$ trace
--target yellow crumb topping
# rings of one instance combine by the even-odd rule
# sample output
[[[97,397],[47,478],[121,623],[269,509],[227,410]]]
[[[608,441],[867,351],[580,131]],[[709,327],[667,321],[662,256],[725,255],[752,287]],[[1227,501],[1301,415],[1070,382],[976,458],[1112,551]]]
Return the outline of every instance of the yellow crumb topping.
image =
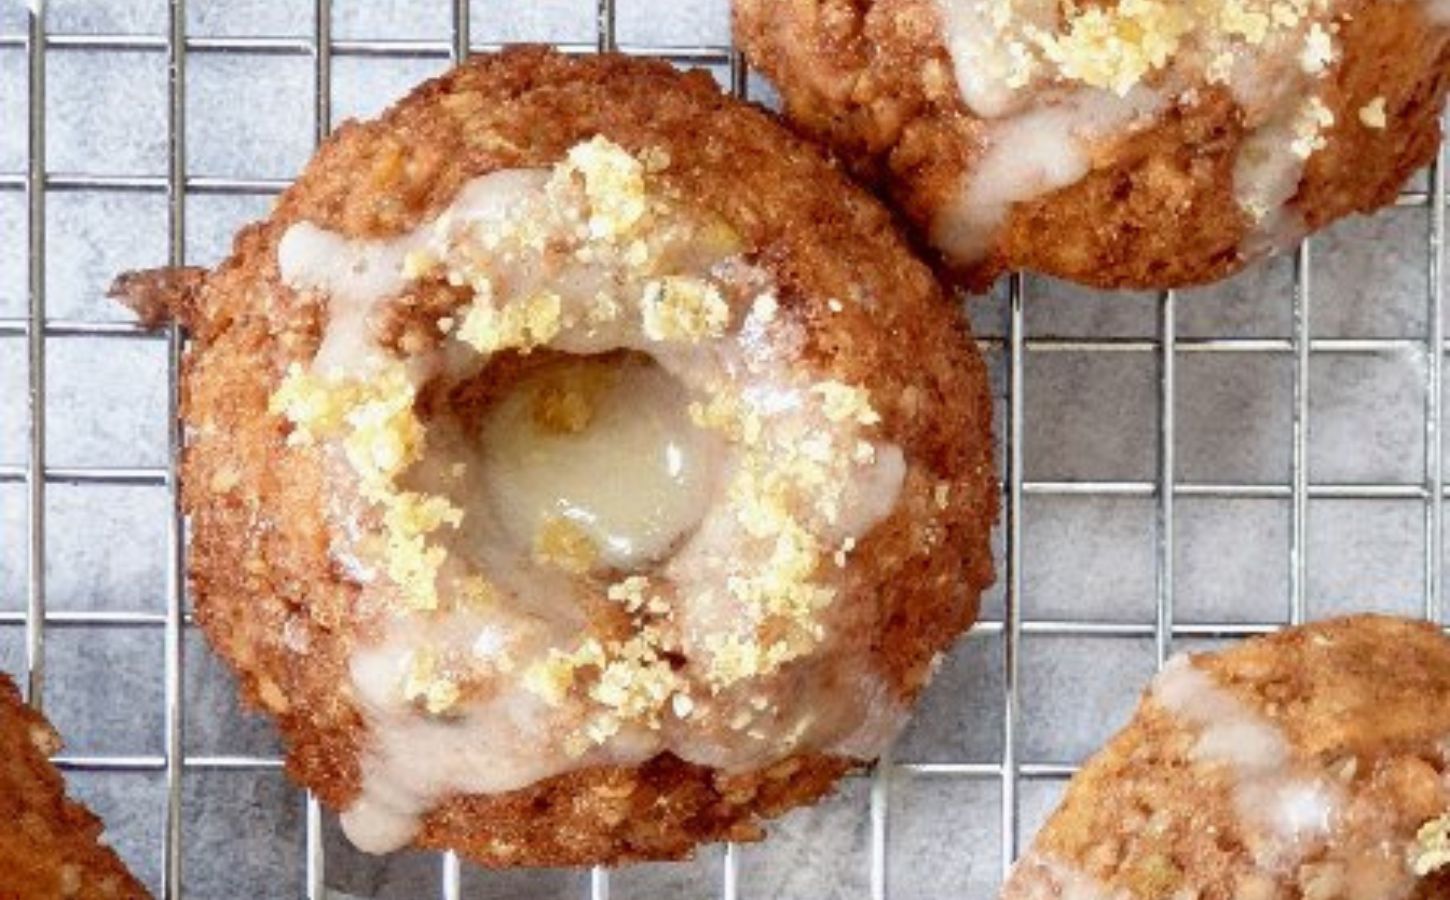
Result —
[[[568,519],[559,517],[550,517],[536,534],[533,549],[533,558],[539,563],[554,566],[572,574],[584,574],[594,567],[599,558],[599,548],[590,537],[579,525]]]
[[[580,434],[588,428],[596,413],[595,398],[577,386],[568,384],[551,384],[543,387],[534,395],[532,406],[532,418],[536,426],[545,432],[557,434]]]
[[[605,660],[604,648],[597,639],[588,638],[573,651],[566,653],[557,649],[551,649],[546,657],[530,665],[524,672],[522,681],[524,688],[539,697],[551,706],[559,706],[565,701],[581,670],[603,667]]]
[[[697,344],[701,339],[719,337],[729,324],[730,308],[717,287],[704,279],[675,276],[654,281],[646,285],[640,304],[644,334],[653,341],[686,341]]]
[[[732,441],[750,446],[759,442],[763,429],[763,419],[756,410],[741,403],[738,394],[725,390],[715,392],[707,402],[693,401],[687,408],[687,412],[694,424],[698,427],[720,432]]]
[[[481,575],[473,574],[459,579],[455,585],[457,596],[460,601],[477,609],[485,609],[497,605],[501,599],[499,592],[491,582]]]
[[[422,278],[432,273],[438,266],[441,261],[436,254],[428,249],[410,251],[404,258],[402,273],[405,278],[412,280]]]
[[[1164,67],[1179,47],[1182,38],[1194,30],[1195,22],[1183,3],[1158,0],[1123,0],[1114,7],[1089,6],[1067,20],[1066,31],[1060,34],[1038,33],[1036,39],[1046,59],[1055,64],[1063,78],[1125,95],[1151,72]]]
[[[832,422],[854,421],[862,425],[874,425],[880,423],[880,417],[870,403],[869,393],[863,388],[847,385],[838,381],[830,380],[814,385],[812,391],[823,399],[825,416]]]
[[[1330,33],[1320,22],[1313,22],[1307,34],[1300,55],[1300,66],[1309,75],[1319,75],[1326,71],[1336,58],[1336,49]]]
[[[1418,832],[1412,856],[1412,869],[1418,877],[1426,877],[1450,866],[1450,811],[1438,819],[1426,823]]]
[[[541,292],[525,300],[509,304],[500,309],[493,306],[490,302],[477,300],[468,307],[462,322],[456,330],[456,337],[479,352],[486,355],[505,349],[516,349],[527,352],[554,339],[563,328],[562,299],[554,292]]]
[[[294,427],[288,442],[294,445],[304,445],[312,443],[320,437],[338,432],[342,426],[345,415],[356,401],[360,386],[352,382],[325,379],[312,374],[297,363],[291,363],[281,383],[269,400],[269,412],[287,418]]]
[[[640,721],[658,728],[658,715],[681,684],[670,664],[659,654],[659,640],[647,627],[629,640],[609,648],[607,660],[598,678],[589,690],[590,698],[610,711],[603,719],[615,721]]]
[[[645,609],[649,601],[648,592],[650,585],[649,577],[634,575],[609,586],[606,593],[607,598],[611,601],[619,604],[632,614],[638,613]]]
[[[598,708],[586,720],[580,730],[565,741],[566,752],[575,757],[615,736],[626,722],[636,722],[655,730],[660,727],[663,710],[694,705],[682,691],[682,681],[660,652],[662,638],[652,626],[645,626],[630,640],[605,645],[590,637],[569,653],[553,649],[546,658],[530,666],[523,675],[523,686],[551,706],[561,706],[578,687]],[[594,675],[584,687],[584,675]]]
[[[533,392],[529,399],[530,417],[535,427],[544,433],[557,434],[579,434],[586,430],[593,421],[602,397],[618,383],[619,373],[615,367],[587,366],[562,369],[549,375]]]
[[[1379,96],[1370,101],[1358,111],[1358,117],[1361,123],[1370,129],[1383,130],[1388,127],[1387,110],[1387,102],[1385,97]]]
[[[440,661],[436,653],[430,649],[424,648],[412,653],[404,679],[402,690],[405,699],[425,709],[429,714],[437,716],[445,714],[457,705],[463,695],[460,685],[442,671]]]
[[[385,562],[388,575],[400,589],[405,605],[422,611],[435,609],[439,606],[438,575],[448,555],[446,548],[428,542],[429,535],[446,525],[455,528],[461,523],[463,513],[445,498],[410,492],[385,494],[379,499],[384,509],[384,529],[386,536]]]
[[[1324,131],[1335,124],[1335,115],[1318,96],[1313,96],[1306,101],[1295,120],[1293,128],[1294,136],[1289,149],[1301,159],[1307,159],[1328,144]]]
[[[1286,36],[1299,40],[1298,54],[1301,69],[1312,76],[1322,75],[1337,58],[1332,31],[1315,18],[1328,16],[1328,0],[1121,0],[1114,4],[1065,2],[1045,20],[1039,8],[1021,8],[1021,0],[980,0],[984,22],[993,34],[992,49],[971,60],[984,75],[1015,91],[1042,80],[1071,82],[1124,95],[1171,67],[1185,66],[1215,83],[1229,83],[1234,73],[1236,60],[1244,51],[1279,52],[1270,42]]]
[[[293,365],[269,401],[271,411],[288,419],[295,426],[289,442],[305,444],[324,439],[339,441],[346,459],[359,481],[360,494],[382,512],[383,565],[408,608],[431,610],[439,606],[438,576],[448,555],[444,548],[429,544],[429,535],[446,526],[457,528],[464,513],[443,497],[399,490],[395,479],[423,456],[426,430],[414,411],[415,390],[402,363],[393,362],[367,378],[320,376]]]
[[[648,203],[645,187],[645,164],[605,137],[599,136],[571,148],[561,169],[567,175],[577,174],[582,179],[590,207],[588,222],[589,234],[596,239],[613,239],[628,235],[646,214]],[[668,156],[657,162],[662,168],[668,165]]]
[[[808,652],[824,637],[820,614],[835,600],[836,590],[822,575],[825,561],[842,566],[855,547],[854,539],[828,546],[817,534],[839,522],[847,484],[854,478],[853,467],[870,464],[875,459],[875,446],[857,436],[858,430],[881,422],[864,389],[830,379],[805,386],[800,393],[812,406],[819,425],[815,431],[774,433],[757,410],[730,387],[719,389],[708,402],[694,405],[689,412],[697,425],[719,431],[739,446],[740,456],[726,494],[736,521],[753,543],[749,566],[740,566],[726,578],[726,588],[761,627],[753,634],[711,635],[704,643],[710,658],[707,676],[717,689],[748,678],[769,674]]]

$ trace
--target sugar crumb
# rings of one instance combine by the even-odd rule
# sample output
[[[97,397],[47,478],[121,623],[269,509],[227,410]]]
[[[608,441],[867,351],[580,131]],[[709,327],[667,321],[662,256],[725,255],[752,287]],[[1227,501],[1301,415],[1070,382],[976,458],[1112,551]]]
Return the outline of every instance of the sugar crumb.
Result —
[[[1418,877],[1426,877],[1450,866],[1450,810],[1446,814],[1425,824],[1417,834],[1411,862],[1413,870]]]
[[[695,344],[704,338],[720,337],[729,323],[730,309],[719,289],[709,282],[698,278],[674,276],[649,282],[640,301],[644,334],[653,341],[685,341]]]
[[[560,517],[549,517],[539,530],[534,539],[533,556],[536,562],[553,565],[569,573],[577,575],[587,573],[598,562],[600,550],[591,538],[579,525],[568,519]]]
[[[1361,123],[1370,129],[1383,130],[1388,126],[1386,98],[1382,96],[1378,96],[1359,109],[1358,116]]]

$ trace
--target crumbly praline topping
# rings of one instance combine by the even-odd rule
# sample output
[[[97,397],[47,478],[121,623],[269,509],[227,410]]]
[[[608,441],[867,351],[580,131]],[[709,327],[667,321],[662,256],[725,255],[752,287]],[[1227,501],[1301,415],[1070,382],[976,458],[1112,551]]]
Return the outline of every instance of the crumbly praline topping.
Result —
[[[1338,26],[1318,21],[1330,11],[1330,0],[1120,0],[1115,4],[1066,1],[1044,4],[1039,0],[973,0],[980,5],[1004,53],[982,61],[1010,87],[1019,88],[1042,82],[1076,83],[1125,95],[1170,67],[1188,64],[1211,84],[1228,84],[1234,77],[1238,54],[1254,51],[1285,35],[1300,35],[1299,63],[1306,74],[1321,75],[1338,56],[1332,35]]]
[[[294,426],[288,443],[303,446],[326,440],[339,442],[357,479],[360,493],[382,515],[382,563],[405,605],[418,611],[439,608],[438,574],[448,553],[443,547],[429,544],[429,536],[445,526],[457,528],[464,513],[444,497],[399,489],[396,478],[424,456],[426,428],[413,409],[416,391],[401,362],[392,362],[368,380],[313,373],[294,362],[269,403],[272,412],[286,417]],[[459,584],[459,593],[471,593]]]
[[[1235,103],[1245,132],[1234,153],[1234,194],[1247,226],[1240,252],[1248,257],[1292,244],[1308,227],[1292,204],[1308,160],[1326,147],[1340,116],[1329,101],[1331,77],[1343,55],[1340,32],[1346,14],[1336,0],[935,0],[961,99],[983,125],[975,141],[976,159],[962,171],[960,195],[934,213],[933,240],[957,263],[981,263],[991,255],[1012,208],[1078,182],[1106,160],[1125,138],[1151,126],[1172,109],[1199,105],[1207,89],[1221,91]],[[1376,130],[1390,127],[1391,117],[1383,99],[1349,115],[1350,124]]]
[[[1450,810],[1444,816],[1426,823],[1418,832],[1415,846],[1412,853],[1411,866],[1418,877],[1427,877],[1432,874],[1450,867]]]
[[[437,321],[440,355],[472,352],[478,368],[503,350],[524,354],[579,336],[634,332],[648,345],[688,352],[744,326],[768,328],[780,309],[768,279],[742,259],[738,238],[720,222],[692,212],[653,178],[670,164],[660,151],[634,156],[602,137],[575,146],[544,182],[543,202],[522,215],[456,217],[448,213],[423,228],[399,266],[404,284],[433,280],[466,289],[472,298]],[[738,458],[724,497],[760,564],[717,585],[746,611],[736,628],[706,638],[703,676],[713,693],[770,673],[817,648],[825,635],[820,613],[837,598],[827,564],[844,567],[857,539],[840,525],[846,486],[878,453],[866,434],[882,421],[861,387],[796,374],[781,390],[792,397],[790,426],[776,425],[769,404],[722,379],[689,408],[694,425],[720,434]],[[451,552],[447,539],[471,514],[447,493],[409,489],[409,472],[429,455],[429,426],[417,412],[418,391],[442,364],[382,351],[364,372],[334,372],[293,364],[272,399],[271,410],[293,423],[290,443],[338,449],[376,521],[373,536],[351,548],[387,577],[396,614],[426,616],[508,602],[504,589]],[[592,712],[565,738],[565,751],[577,757],[609,741],[627,724],[658,732],[665,717],[689,719],[698,703],[678,669],[677,605],[709,598],[678,596],[674,586],[650,574],[617,572],[600,582],[599,547],[572,520],[547,519],[533,540],[530,563],[562,573],[623,610],[632,626],[627,638],[587,633],[571,646],[551,646],[524,660],[492,651],[489,671],[434,646],[416,647],[396,689],[419,710],[435,718],[457,715],[474,690],[491,678],[512,677],[528,692],[554,708],[586,700]],[[563,434],[588,429],[594,413],[590,389],[570,387],[537,398],[534,420]],[[607,272],[597,293],[581,304],[560,286],[531,278],[535,261],[548,254]],[[744,321],[734,321],[727,292],[750,289]],[[727,284],[728,272],[745,272],[739,284]]]

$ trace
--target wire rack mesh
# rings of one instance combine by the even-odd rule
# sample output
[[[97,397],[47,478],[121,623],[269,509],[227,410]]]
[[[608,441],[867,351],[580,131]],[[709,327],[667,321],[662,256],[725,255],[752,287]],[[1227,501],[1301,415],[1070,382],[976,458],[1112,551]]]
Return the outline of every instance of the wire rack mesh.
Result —
[[[1446,169],[1442,162],[1401,196],[1399,208],[1414,212],[1411,227],[1362,241],[1371,259],[1414,244],[1415,279],[1411,334],[1326,335],[1315,327],[1319,244],[1307,242],[1282,268],[1275,297],[1250,296],[1251,305],[1288,307],[1278,333],[1235,333],[1233,326],[1180,323],[1186,304],[1176,293],[1134,298],[1127,318],[1092,319],[1075,329],[1073,315],[1034,322],[1034,293],[1061,293],[1047,283],[1014,276],[999,294],[970,303],[981,343],[997,374],[1004,496],[999,593],[970,639],[994,673],[974,696],[990,707],[988,751],[886,761],[856,782],[851,851],[860,879],[824,892],[775,879],[771,896],[947,896],[923,871],[968,861],[974,874],[954,896],[987,896],[1073,768],[1080,751],[1049,758],[1029,746],[1022,652],[1028,640],[1070,638],[1129,642],[1148,653],[1147,672],[1182,647],[1263,632],[1311,617],[1316,572],[1357,565],[1354,540],[1316,553],[1310,503],[1391,504],[1398,514],[1412,508],[1419,559],[1396,608],[1443,623],[1442,558],[1444,524],[1443,403]],[[183,336],[174,329],[158,339],[123,321],[52,315],[46,297],[57,274],[47,255],[51,206],[74,196],[142,195],[159,201],[167,261],[188,263],[189,203],[204,197],[267,198],[286,186],[285,178],[215,176],[188,165],[188,74],[198,56],[283,57],[309,67],[313,143],[332,127],[340,60],[448,62],[489,48],[474,20],[514,15],[511,2],[451,0],[448,39],[335,37],[333,0],[311,3],[312,34],[299,37],[201,36],[189,32],[186,0],[166,3],[163,34],[51,33],[42,0],[0,14],[18,29],[0,34],[0,50],[24,61],[10,84],[17,117],[6,125],[24,167],[0,173],[0,200],[17,200],[3,243],[23,248],[23,308],[0,316],[0,361],[23,373],[23,404],[0,408],[0,438],[19,452],[0,458],[0,499],[16,528],[0,534],[23,559],[9,567],[22,602],[0,606],[0,628],[21,634],[18,658],[30,703],[43,707],[50,684],[67,676],[56,663],[86,655],[63,647],[69,631],[85,636],[128,630],[159,636],[162,742],[153,754],[82,753],[61,758],[63,768],[95,782],[138,773],[154,782],[161,823],[148,831],[151,874],[162,897],[203,896],[188,880],[186,780],[200,773],[277,772],[276,755],[201,753],[187,747],[188,674],[207,663],[192,634],[185,592],[185,524],[176,505],[176,386]],[[49,57],[66,52],[164,55],[164,171],[117,174],[52,166],[47,131]],[[120,343],[160,343],[165,359],[166,462],[79,464],[53,464],[46,436],[69,421],[73,386],[47,386],[47,372],[76,340],[104,356]],[[165,493],[166,533],[148,548],[165,581],[165,604],[149,611],[59,609],[48,603],[48,545],[72,527],[65,515],[48,522],[66,491],[82,506],[128,487]],[[1081,615],[1069,601],[1030,602],[1057,582],[1034,576],[1031,505],[1056,499],[1134,503],[1141,514],[1130,530],[1150,573],[1143,602],[1121,615]],[[1358,368],[1325,382],[1314,369],[1321,360],[1398,359],[1414,368],[1418,410],[1390,436],[1414,433],[1418,459],[1397,476],[1311,480],[1311,470],[1345,471],[1316,461],[1311,443],[1311,389],[1331,393],[1368,377]],[[1068,471],[1063,477],[1033,478],[1031,448],[1061,438],[1034,392],[1033,365],[1051,359],[1128,360],[1149,378],[1106,383],[1104,408],[1137,414],[1132,447],[1110,450],[1149,460],[1126,477]],[[1199,408],[1181,385],[1185,370],[1204,360],[1224,361],[1207,380],[1238,384],[1231,372],[1266,362],[1282,371],[1290,388],[1267,445],[1286,477],[1187,477],[1179,452],[1205,439]],[[1179,614],[1184,585],[1222,576],[1236,565],[1232,552],[1202,562],[1180,539],[1188,518],[1179,503],[1261,502],[1277,516],[1275,527],[1240,526],[1250,542],[1279,544],[1284,564],[1249,615],[1212,619]],[[715,896],[727,899],[767,894],[752,882],[747,850],[728,845],[671,887],[632,888],[603,869],[552,882],[554,894],[513,881],[489,894],[489,877],[445,854],[431,863],[437,878],[403,896]],[[282,788],[275,805],[300,804],[300,846],[272,881],[234,885],[230,895],[326,897],[339,866],[327,837],[327,818],[310,797],[292,801]],[[569,52],[625,51],[710,67],[740,97],[753,89],[743,58],[729,43],[655,46],[620,42],[615,0],[585,0],[593,38],[559,44]],[[924,842],[910,810],[954,802],[954,785],[981,787],[963,834],[943,818]],[[84,688],[125,710],[134,700],[93,672]],[[806,837],[779,866],[830,867]],[[955,688],[929,702],[925,718],[961,703]],[[1336,263],[1330,276],[1341,290],[1355,291],[1355,273]],[[909,806],[892,798],[903,783],[929,784]],[[1342,449],[1378,426],[1350,420]],[[1048,690],[1068,696],[1084,685],[1058,682]],[[1093,710],[1088,690],[1088,716],[1107,719],[1122,711]],[[1074,555],[1066,567],[1084,578],[1082,558]],[[1067,539],[1092,543],[1070,522]],[[908,831],[915,851],[891,839]],[[1068,297],[1078,311],[1094,301]]]

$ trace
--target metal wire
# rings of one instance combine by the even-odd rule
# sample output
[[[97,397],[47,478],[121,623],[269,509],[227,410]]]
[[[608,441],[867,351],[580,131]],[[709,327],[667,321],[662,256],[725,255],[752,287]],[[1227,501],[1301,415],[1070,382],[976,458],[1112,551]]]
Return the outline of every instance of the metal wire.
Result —
[[[1004,524],[1006,531],[1004,617],[1002,635],[1002,649],[1005,692],[1001,767],[1001,831],[1000,852],[1001,868],[1005,873],[1017,856],[1019,847],[1018,740],[1020,709],[1020,656],[1023,573],[1022,543],[1024,498],[1024,436],[1026,423],[1025,372],[1025,323],[1026,279],[1019,274],[1009,278],[1009,326],[1006,364],[1008,368],[1005,481],[1006,497]]]
[[[46,318],[45,275],[45,2],[38,0],[30,5],[26,43],[28,67],[28,136],[25,182],[28,217],[27,296],[28,324],[28,462],[25,474],[27,486],[27,580],[25,634],[26,696],[37,710],[43,707],[45,599],[45,392],[45,336],[42,328]]]
[[[165,633],[165,680],[164,693],[166,810],[162,844],[162,897],[177,900],[182,896],[182,797],[184,760],[183,645],[183,600],[185,580],[184,523],[180,497],[179,464],[183,435],[180,419],[179,384],[183,338],[179,324],[173,323],[168,328],[167,342],[169,458],[167,476],[171,508],[167,539],[169,557]],[[186,162],[185,127],[186,94],[185,0],[170,0],[167,42],[168,66],[167,155],[167,219],[169,264],[176,266],[185,265]]]
[[[997,782],[1000,789],[1000,860],[1004,871],[1018,855],[1022,783],[1069,779],[1077,767],[1059,761],[1022,759],[1021,657],[1025,639],[1056,636],[1153,641],[1160,665],[1179,640],[1228,639],[1266,633],[1308,617],[1309,529],[1313,500],[1405,500],[1424,504],[1424,616],[1443,623],[1444,393],[1447,153],[1442,149],[1427,190],[1405,191],[1398,206],[1429,209],[1427,324],[1425,340],[1393,338],[1314,338],[1312,331],[1312,250],[1307,242],[1295,256],[1291,335],[1286,338],[1179,338],[1176,295],[1169,291],[1158,299],[1158,334],[1149,339],[1032,337],[1026,324],[1027,281],[1016,276],[1008,283],[1006,336],[978,340],[984,351],[1001,354],[1006,368],[1003,617],[978,624],[976,638],[998,642],[1004,673],[1002,748],[997,760],[936,763],[883,760],[870,775],[870,895],[875,900],[891,897],[891,792],[896,775]],[[309,38],[187,36],[184,0],[171,0],[165,35],[47,35],[44,0],[32,0],[25,34],[0,36],[0,47],[23,48],[27,58],[28,137],[24,172],[0,174],[0,190],[24,191],[28,222],[26,315],[0,321],[0,337],[24,338],[29,366],[27,454],[22,465],[0,465],[0,482],[26,485],[26,603],[21,612],[0,612],[0,626],[24,626],[27,698],[38,708],[44,700],[46,632],[71,628],[160,629],[165,641],[165,745],[157,756],[62,756],[56,762],[68,771],[161,773],[167,787],[161,865],[163,897],[183,898],[181,787],[186,773],[211,771],[277,771],[283,761],[265,756],[186,756],[183,744],[184,631],[192,622],[184,607],[184,526],[177,503],[177,459],[182,435],[175,416],[182,336],[176,329],[160,339],[131,324],[50,319],[45,293],[46,196],[51,191],[161,192],[167,199],[168,257],[173,264],[185,263],[185,204],[189,195],[272,195],[287,187],[284,180],[213,177],[186,171],[186,68],[189,53],[236,53],[308,57],[313,61],[315,137],[320,144],[332,127],[332,62],[338,56],[460,59],[498,45],[473,43],[468,0],[452,0],[451,35],[445,40],[335,40],[330,0],[313,0],[314,30]],[[1153,354],[1158,364],[1157,471],[1151,480],[1031,480],[1025,470],[1027,362],[1037,355],[1067,352]],[[1024,502],[1031,497],[1140,497],[1155,501],[1155,609],[1153,621],[1124,623],[1030,618],[1023,614]],[[165,340],[168,360],[171,459],[165,467],[48,466],[46,460],[46,341],[81,337],[111,340]],[[79,612],[46,609],[46,487],[53,485],[164,485],[174,504],[168,535],[167,603],[163,613]],[[168,61],[167,168],[164,174],[104,175],[48,171],[45,152],[45,66],[48,48],[164,52]],[[1424,476],[1416,483],[1315,483],[1309,468],[1311,362],[1325,355],[1396,355],[1427,351]],[[1289,484],[1180,481],[1176,461],[1177,361],[1182,354],[1241,354],[1288,357],[1294,365]],[[1175,604],[1176,498],[1271,499],[1290,504],[1289,594],[1282,619],[1231,624],[1179,620]],[[596,38],[592,43],[560,45],[568,53],[620,51],[727,68],[731,92],[747,97],[750,71],[732,46],[619,46],[615,0],[595,0]],[[322,809],[310,794],[305,799],[305,892],[310,900],[326,896]],[[739,846],[723,847],[720,897],[733,900],[746,893]],[[466,872],[452,853],[440,858],[440,895],[447,900],[461,897]],[[608,870],[589,873],[587,897],[608,900],[612,891]]]
[[[1311,352],[1311,242],[1305,239],[1295,254],[1292,320],[1295,361],[1293,380],[1293,396],[1291,466],[1291,513],[1290,582],[1288,620],[1291,625],[1305,622],[1307,608],[1309,471],[1308,466],[1310,356]]]

